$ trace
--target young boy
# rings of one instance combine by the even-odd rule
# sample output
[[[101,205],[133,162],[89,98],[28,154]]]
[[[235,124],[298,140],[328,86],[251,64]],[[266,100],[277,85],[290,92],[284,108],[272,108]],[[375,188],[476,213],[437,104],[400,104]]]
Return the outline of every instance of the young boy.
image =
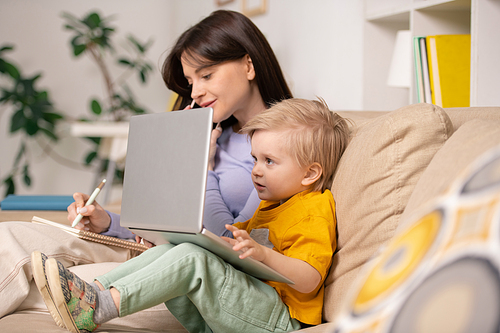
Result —
[[[286,332],[321,323],[324,288],[323,283],[329,270],[336,245],[335,224],[335,204],[331,193],[328,189],[332,182],[335,169],[348,141],[348,127],[345,120],[329,110],[324,102],[290,99],[275,105],[251,119],[241,131],[249,135],[255,162],[252,174],[254,184],[262,201],[257,211],[249,221],[225,226],[233,233],[234,239],[226,238],[236,251],[242,251],[241,258],[252,256],[293,280],[293,286],[283,283],[259,280],[234,268],[212,253],[195,245],[186,243],[175,246],[167,244],[154,247],[88,284],[67,270],[55,260],[36,252],[32,254],[33,270],[39,290],[50,290],[42,294],[55,321],[73,332],[92,331],[101,323],[118,316],[124,316],[165,302],[168,308],[189,332],[235,332]]]

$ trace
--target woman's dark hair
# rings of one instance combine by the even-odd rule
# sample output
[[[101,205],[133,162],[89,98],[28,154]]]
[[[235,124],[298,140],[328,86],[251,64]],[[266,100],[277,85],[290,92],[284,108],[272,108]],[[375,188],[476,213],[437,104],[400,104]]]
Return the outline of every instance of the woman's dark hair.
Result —
[[[252,60],[256,75],[256,80],[261,96],[268,107],[278,101],[293,97],[287,84],[275,55],[263,34],[246,16],[237,12],[223,10],[219,10],[212,13],[207,17],[183,33],[178,39],[163,65],[162,74],[167,87],[179,95],[173,109],[183,109],[191,102],[191,88],[184,76],[180,57],[185,53],[201,65],[210,66],[233,60],[238,60],[248,54]]]

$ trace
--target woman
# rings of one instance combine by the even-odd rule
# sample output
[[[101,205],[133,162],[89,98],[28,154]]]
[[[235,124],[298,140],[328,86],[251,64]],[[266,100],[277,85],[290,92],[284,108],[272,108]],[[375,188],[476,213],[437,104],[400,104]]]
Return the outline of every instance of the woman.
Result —
[[[215,129],[211,138],[215,141],[218,137],[218,148],[212,158],[209,169],[204,217],[204,226],[215,234],[221,235],[226,232],[224,225],[248,220],[253,214],[259,201],[250,179],[250,174],[253,163],[250,153],[250,147],[246,137],[236,133],[247,121],[276,101],[293,97],[285,81],[278,62],[269,44],[258,28],[244,15],[229,11],[216,11],[181,35],[164,63],[162,71],[164,80],[168,88],[179,94],[173,109],[189,108],[193,99],[200,107],[212,107],[214,111],[214,122],[222,124],[222,133]],[[123,237],[129,236],[128,231],[118,227],[119,219],[117,215],[106,214],[102,208],[96,205],[96,209],[87,206],[88,211],[81,214],[88,217],[85,222],[91,221],[87,227],[91,230],[101,232],[109,228],[108,235]],[[82,207],[88,197],[83,194],[75,194],[75,204],[70,206],[68,219],[73,220],[78,212],[76,207]],[[81,223],[78,228],[85,227]]]
[[[257,207],[259,201],[252,184],[250,174],[253,162],[250,152],[250,145],[245,136],[237,134],[242,125],[273,102],[292,97],[275,56],[265,37],[249,19],[239,13],[227,11],[216,11],[181,35],[164,63],[163,74],[167,87],[179,95],[174,109],[188,108],[193,99],[201,107],[211,106],[214,110],[214,121],[222,124],[222,134],[216,128],[212,139],[217,141],[217,149],[212,149],[211,169],[208,176],[204,223],[206,228],[219,235],[224,233],[224,225],[249,219]],[[44,226],[27,223],[0,223],[0,255],[2,259],[0,267],[0,317],[15,311],[27,297],[32,279],[29,255],[36,250],[56,258],[66,266],[111,261],[124,261],[132,257],[130,252],[78,239],[59,230]],[[78,228],[87,228],[91,231],[124,238],[133,236],[128,230],[119,226],[119,216],[105,211],[98,203],[84,207],[88,194],[74,193],[75,203],[68,207],[68,220],[73,221],[79,211],[84,217]]]

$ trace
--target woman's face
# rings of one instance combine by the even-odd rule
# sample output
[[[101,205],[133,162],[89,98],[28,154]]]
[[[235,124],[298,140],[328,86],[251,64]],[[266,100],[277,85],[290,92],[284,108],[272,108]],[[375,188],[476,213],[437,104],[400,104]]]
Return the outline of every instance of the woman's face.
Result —
[[[255,104],[255,90],[256,84],[252,84],[255,74],[253,65],[248,55],[239,60],[229,61],[216,65],[206,67],[183,55],[181,59],[184,74],[188,82],[192,87],[192,91],[191,96],[200,107],[212,107],[214,110],[214,123],[218,123],[234,115],[239,122],[244,124],[252,113],[250,110]],[[262,100],[259,93],[257,88],[258,97]]]

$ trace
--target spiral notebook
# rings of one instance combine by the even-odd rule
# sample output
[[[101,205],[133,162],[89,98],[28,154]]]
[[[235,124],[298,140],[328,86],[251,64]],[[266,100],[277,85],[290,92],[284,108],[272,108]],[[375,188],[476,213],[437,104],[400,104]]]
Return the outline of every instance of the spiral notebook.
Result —
[[[55,222],[35,216],[33,216],[31,223],[36,223],[53,226],[58,228],[70,234],[82,239],[91,241],[107,245],[115,246],[137,251],[144,252],[149,248],[146,245],[137,243],[136,242],[103,235],[88,231],[76,229],[66,225]]]

